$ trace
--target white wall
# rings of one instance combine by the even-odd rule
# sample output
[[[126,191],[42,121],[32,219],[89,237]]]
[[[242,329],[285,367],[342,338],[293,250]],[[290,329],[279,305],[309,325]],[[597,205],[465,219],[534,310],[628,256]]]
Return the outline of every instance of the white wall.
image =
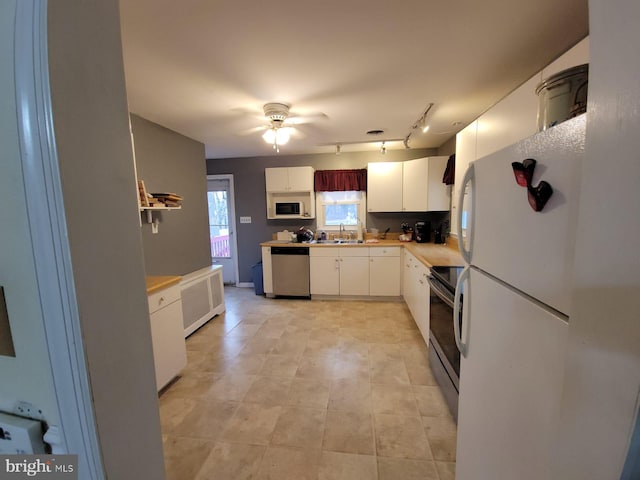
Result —
[[[638,249],[640,234],[640,81],[639,28],[640,2],[624,0],[589,0],[591,50],[588,115],[585,157],[583,165],[575,260],[575,274],[572,313],[569,323],[569,341],[561,424],[562,432],[557,447],[559,467],[554,478],[565,480],[619,480],[637,413],[640,387],[640,256]]]
[[[0,1],[0,96],[0,185],[0,286],[4,287],[8,313],[15,349],[16,357],[0,356],[0,410],[12,412],[17,401],[26,401],[44,412],[42,417],[49,424],[59,424],[59,413],[50,371],[46,340],[44,335],[43,314],[40,307],[39,294],[32,251],[32,242],[25,202],[25,195],[16,121],[13,45],[15,8],[18,0]]]

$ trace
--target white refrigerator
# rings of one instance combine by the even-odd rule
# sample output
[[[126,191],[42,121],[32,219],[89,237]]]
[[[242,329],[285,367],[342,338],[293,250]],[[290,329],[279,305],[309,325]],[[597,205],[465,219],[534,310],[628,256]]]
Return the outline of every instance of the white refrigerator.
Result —
[[[456,338],[461,354],[456,479],[461,480],[538,480],[550,478],[552,450],[559,419],[567,341],[580,177],[580,165],[584,154],[585,114],[471,163],[464,177],[460,201],[466,226],[457,225],[460,250],[468,265],[460,277],[456,291]],[[512,162],[528,165],[527,158],[537,162],[526,187],[517,183]],[[543,180],[550,185],[553,192],[541,211],[534,211],[536,189]]]

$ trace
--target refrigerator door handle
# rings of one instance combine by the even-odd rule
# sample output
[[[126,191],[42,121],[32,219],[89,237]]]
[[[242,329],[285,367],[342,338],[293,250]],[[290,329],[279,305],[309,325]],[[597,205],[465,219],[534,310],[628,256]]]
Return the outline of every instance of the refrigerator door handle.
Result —
[[[454,333],[455,341],[460,354],[465,357],[467,356],[467,351],[468,345],[462,342],[460,315],[465,312],[461,305],[462,291],[462,287],[465,280],[468,279],[470,272],[470,267],[466,266],[459,276],[457,281],[454,299],[454,309],[453,313]],[[467,289],[467,293],[469,293],[469,289]]]
[[[467,237],[469,240],[469,250],[466,249],[463,235],[462,220],[463,216],[466,185],[474,180],[474,163],[471,163],[465,172],[459,193],[458,202],[458,214],[456,220],[456,231],[458,238],[459,249],[462,256],[466,263],[471,263],[471,240],[473,209],[473,205],[469,205],[471,206],[466,210],[472,214],[467,216]],[[473,195],[469,195],[469,201],[472,201]]]

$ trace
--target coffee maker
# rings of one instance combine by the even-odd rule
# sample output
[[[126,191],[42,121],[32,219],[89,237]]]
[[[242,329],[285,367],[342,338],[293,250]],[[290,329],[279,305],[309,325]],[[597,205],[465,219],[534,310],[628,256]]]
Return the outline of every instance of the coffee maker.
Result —
[[[431,227],[430,222],[426,221],[418,221],[415,225],[415,239],[417,243],[425,243],[430,241]]]

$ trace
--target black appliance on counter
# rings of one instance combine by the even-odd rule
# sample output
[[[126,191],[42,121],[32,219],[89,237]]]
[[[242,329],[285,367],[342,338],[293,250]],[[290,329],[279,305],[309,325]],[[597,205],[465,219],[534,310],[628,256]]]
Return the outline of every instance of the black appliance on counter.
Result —
[[[461,319],[454,319],[453,312],[455,289],[458,278],[464,267],[442,267],[436,266],[431,268],[431,272],[428,278],[430,289],[429,359],[432,370],[446,400],[453,417],[457,420],[460,365],[460,353],[455,342],[454,325],[455,320],[460,323]],[[462,296],[460,302],[461,306],[463,302]]]
[[[418,221],[415,225],[415,239],[417,243],[425,243],[430,241],[431,231],[431,226],[430,222],[426,221]]]

